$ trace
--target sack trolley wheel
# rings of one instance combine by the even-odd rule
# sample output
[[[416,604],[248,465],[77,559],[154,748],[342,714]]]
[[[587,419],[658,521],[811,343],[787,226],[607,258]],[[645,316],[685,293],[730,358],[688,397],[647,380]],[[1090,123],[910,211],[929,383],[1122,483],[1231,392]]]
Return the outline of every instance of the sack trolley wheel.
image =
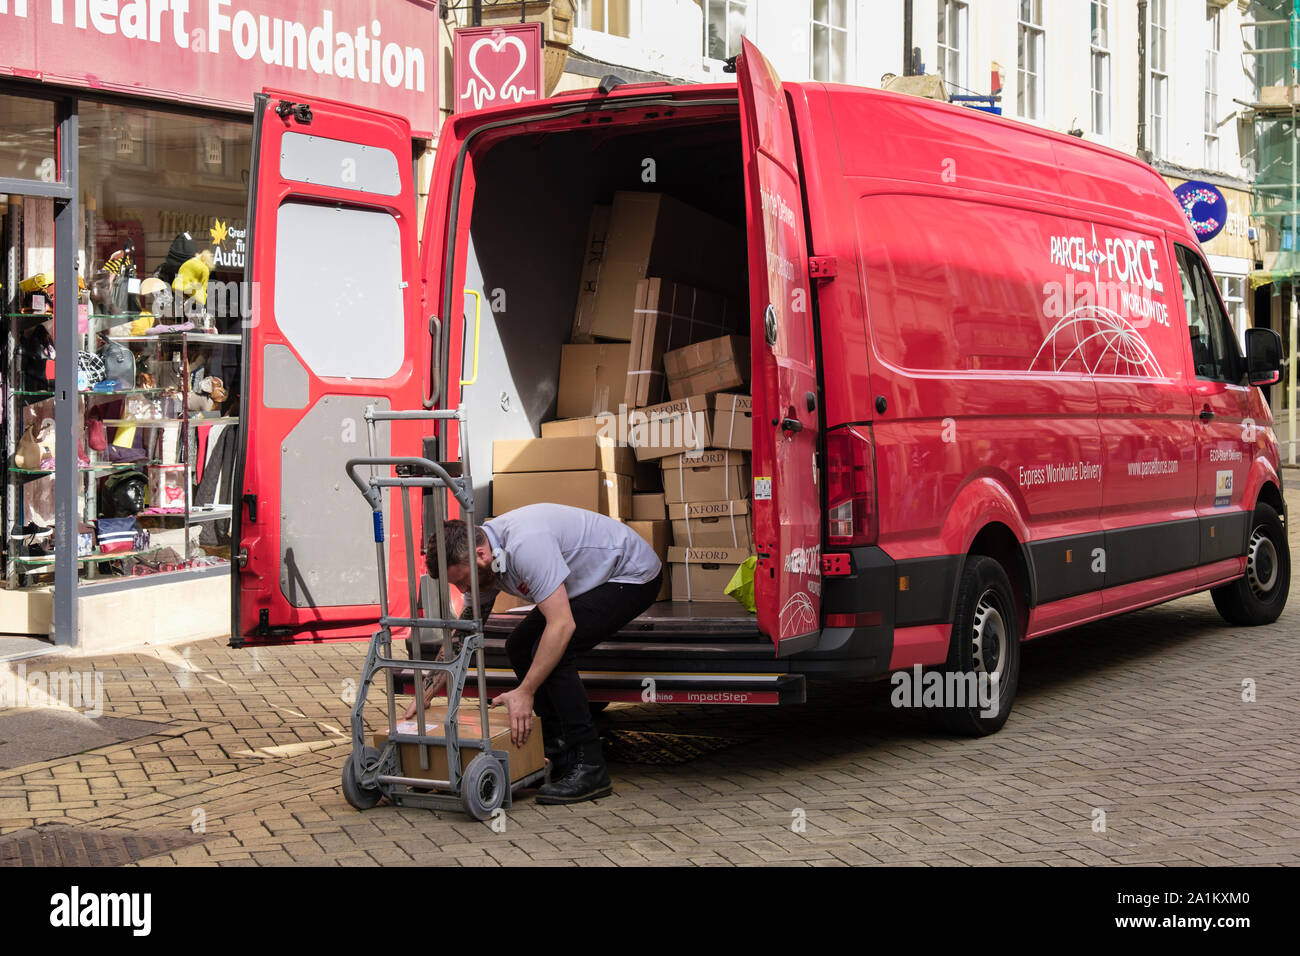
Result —
[[[504,803],[509,786],[502,764],[490,754],[480,753],[471,760],[464,773],[461,782],[461,796],[466,812],[475,819],[481,821],[489,819]]]
[[[360,777],[366,766],[372,766],[379,761],[381,754],[376,748],[366,746],[362,754],[362,760],[358,763],[356,750],[352,752],[346,760],[342,772],[342,786],[344,797],[353,808],[363,811],[373,808],[379,803],[384,793],[379,787],[367,788],[360,783]]]

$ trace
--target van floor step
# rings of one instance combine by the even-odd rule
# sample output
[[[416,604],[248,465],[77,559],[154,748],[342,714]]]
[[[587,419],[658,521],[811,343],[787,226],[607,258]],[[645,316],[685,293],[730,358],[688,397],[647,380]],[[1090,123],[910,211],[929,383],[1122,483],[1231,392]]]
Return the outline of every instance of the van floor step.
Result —
[[[671,639],[678,636],[745,639],[755,641],[767,641],[759,632],[755,615],[748,613],[737,603],[703,603],[658,601],[618,632],[617,638],[629,637],[644,639],[652,634],[656,638]],[[486,633],[508,633],[529,610],[516,609],[508,612],[492,614],[485,627]]]

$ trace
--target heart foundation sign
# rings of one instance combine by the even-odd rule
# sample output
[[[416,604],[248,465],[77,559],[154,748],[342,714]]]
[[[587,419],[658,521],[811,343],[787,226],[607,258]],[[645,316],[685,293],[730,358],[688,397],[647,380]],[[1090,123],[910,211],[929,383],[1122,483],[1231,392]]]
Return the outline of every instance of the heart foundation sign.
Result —
[[[542,40],[542,23],[535,22],[492,27],[467,28],[456,31],[454,51],[455,77],[455,113],[542,98],[543,81]]]

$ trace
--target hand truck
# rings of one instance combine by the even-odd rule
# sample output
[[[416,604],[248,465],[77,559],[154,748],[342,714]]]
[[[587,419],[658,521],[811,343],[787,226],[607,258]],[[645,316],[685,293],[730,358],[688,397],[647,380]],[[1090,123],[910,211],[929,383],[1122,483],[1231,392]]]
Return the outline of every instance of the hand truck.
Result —
[[[349,804],[360,811],[374,807],[385,796],[395,805],[462,808],[473,818],[486,821],[500,808],[510,808],[514,790],[548,782],[549,764],[511,784],[509,753],[491,748],[483,645],[484,641],[477,574],[471,574],[471,618],[440,616],[450,613],[446,551],[442,533],[446,515],[446,493],[451,493],[470,529],[475,527],[474,498],[465,409],[424,411],[384,411],[371,404],[365,411],[370,456],[346,462],[348,475],[371,507],[379,578],[379,628],[372,636],[351,714],[352,750],[342,769],[343,793]],[[459,423],[460,460],[443,463],[419,457],[384,457],[375,455],[377,422],[439,420]],[[384,526],[385,489],[400,488],[407,561],[409,617],[390,616]],[[419,616],[410,496],[412,489],[432,489],[432,536],[436,544],[438,575],[434,587],[424,587],[424,616]],[[472,740],[479,752],[462,771],[461,748],[470,742],[459,734],[458,715],[472,656],[476,665],[481,739]],[[382,751],[365,742],[364,709],[372,680],[383,672],[390,732]],[[399,745],[416,745],[422,770],[429,770],[430,747],[446,748],[447,780],[403,776]],[[427,734],[425,687],[439,674],[447,675],[447,712],[444,735]],[[412,673],[416,706],[416,734],[397,733],[396,685],[400,671]],[[410,628],[409,659],[392,656],[393,628]],[[437,660],[422,659],[420,636],[426,630],[442,636]],[[359,472],[368,467],[368,478]]]

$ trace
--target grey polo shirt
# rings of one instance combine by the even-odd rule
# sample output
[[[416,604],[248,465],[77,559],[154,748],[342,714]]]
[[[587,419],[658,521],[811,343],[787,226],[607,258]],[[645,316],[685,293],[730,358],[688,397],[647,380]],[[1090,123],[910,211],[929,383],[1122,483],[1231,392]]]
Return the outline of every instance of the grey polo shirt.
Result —
[[[647,584],[659,574],[662,566],[650,544],[621,522],[594,512],[556,504],[538,504],[521,507],[483,523],[497,563],[504,562],[504,570],[498,570],[498,583],[510,594],[536,603],[546,599],[563,583],[570,599],[606,583]]]

